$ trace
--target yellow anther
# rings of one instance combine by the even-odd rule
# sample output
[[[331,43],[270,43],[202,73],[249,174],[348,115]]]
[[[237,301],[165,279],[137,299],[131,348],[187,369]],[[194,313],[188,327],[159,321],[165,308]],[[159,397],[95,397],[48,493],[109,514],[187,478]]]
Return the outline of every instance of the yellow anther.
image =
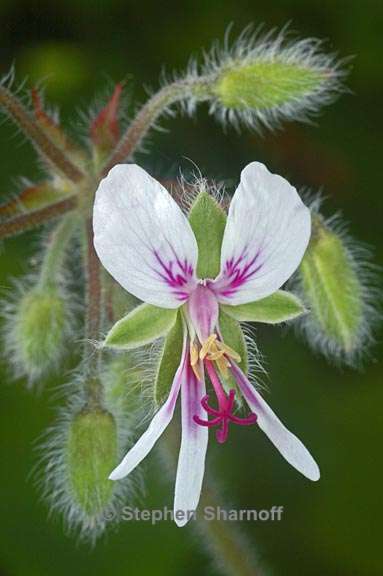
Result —
[[[227,377],[229,372],[228,369],[230,366],[230,364],[224,356],[223,356],[216,360],[216,361],[219,372],[221,373],[224,378],[226,378]]]
[[[203,343],[199,355],[200,360],[204,360],[205,358],[210,361],[216,362],[218,370],[225,379],[228,375],[228,370],[231,365],[229,359],[231,358],[238,362],[242,361],[240,355],[234,350],[218,339],[216,334],[211,334]],[[195,354],[194,349],[192,354]]]
[[[223,342],[219,341],[217,343],[217,347],[225,354],[229,357],[234,359],[235,361],[240,362],[241,362],[241,358],[239,354],[234,350]]]
[[[205,341],[202,346],[199,355],[200,359],[203,360],[211,350],[212,345],[214,344],[217,338],[217,334],[211,334]]]

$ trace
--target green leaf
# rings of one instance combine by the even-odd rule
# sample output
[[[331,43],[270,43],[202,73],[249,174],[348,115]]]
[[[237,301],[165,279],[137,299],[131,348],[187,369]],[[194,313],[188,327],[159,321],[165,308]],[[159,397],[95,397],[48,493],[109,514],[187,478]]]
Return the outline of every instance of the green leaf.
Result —
[[[179,314],[174,325],[171,329],[165,340],[158,366],[154,387],[154,398],[156,405],[161,405],[168,395],[176,372],[179,366],[181,361],[183,341],[183,324],[181,314]]]
[[[105,346],[123,349],[134,349],[150,343],[166,334],[171,328],[175,322],[177,314],[177,309],[169,309],[161,308],[148,304],[142,304],[116,323],[109,332],[104,342]]]
[[[197,272],[198,278],[215,278],[218,274],[220,270],[220,260],[222,240],[226,223],[226,215],[215,199],[205,191],[200,192],[191,208],[189,216],[189,220],[197,241],[199,254],[198,259]]]
[[[239,321],[261,322],[271,324],[275,324],[293,319],[307,312],[303,302],[296,296],[288,291],[279,290],[273,294],[260,300],[249,303],[236,306],[223,305],[222,308],[229,316]]]

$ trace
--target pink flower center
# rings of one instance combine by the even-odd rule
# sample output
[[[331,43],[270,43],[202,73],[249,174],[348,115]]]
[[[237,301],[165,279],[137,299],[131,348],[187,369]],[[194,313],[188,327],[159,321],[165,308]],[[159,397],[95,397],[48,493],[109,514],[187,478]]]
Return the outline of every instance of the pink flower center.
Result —
[[[208,373],[215,392],[218,404],[217,408],[211,407],[208,402],[209,395],[204,396],[200,402],[206,413],[214,418],[205,420],[196,415],[193,418],[196,423],[202,426],[212,427],[219,426],[219,428],[216,432],[216,438],[219,443],[223,443],[227,440],[229,428],[229,421],[242,426],[254,424],[257,420],[257,415],[253,412],[247,417],[239,417],[234,414],[234,410],[235,390],[231,389],[227,395],[224,390],[213,364],[210,360],[205,359],[204,363]]]

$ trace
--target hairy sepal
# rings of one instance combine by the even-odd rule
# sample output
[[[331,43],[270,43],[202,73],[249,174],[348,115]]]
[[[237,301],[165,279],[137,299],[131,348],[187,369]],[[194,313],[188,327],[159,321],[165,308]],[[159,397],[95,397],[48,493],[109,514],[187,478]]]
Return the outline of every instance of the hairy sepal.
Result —
[[[265,298],[246,304],[235,306],[223,305],[222,308],[226,314],[238,321],[258,322],[270,324],[276,324],[293,320],[308,312],[304,304],[297,296],[290,292],[282,290],[278,290],[277,292]]]

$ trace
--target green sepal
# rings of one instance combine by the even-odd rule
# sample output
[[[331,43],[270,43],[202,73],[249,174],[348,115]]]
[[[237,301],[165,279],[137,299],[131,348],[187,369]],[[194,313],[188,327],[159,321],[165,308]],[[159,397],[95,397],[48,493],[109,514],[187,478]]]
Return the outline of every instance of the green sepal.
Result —
[[[220,308],[219,321],[219,328],[223,342],[239,354],[241,361],[237,363],[244,373],[248,374],[248,354],[247,347],[244,335],[240,325],[236,320],[228,315]],[[223,380],[224,386],[227,392],[231,389],[237,390],[236,401],[238,405],[242,405],[242,396],[238,389],[237,383],[229,371],[229,374]]]
[[[199,278],[214,278],[219,274],[220,268],[220,261],[222,241],[226,222],[226,215],[218,203],[209,193],[202,191],[197,197],[191,208],[189,216],[189,221],[197,241],[198,249],[198,255],[197,274]]]
[[[252,302],[235,306],[227,305],[223,305],[222,308],[229,316],[239,321],[259,322],[271,324],[275,324],[288,321],[308,312],[301,300],[297,296],[287,291],[279,290],[268,297]]]
[[[167,334],[174,324],[177,316],[177,309],[169,309],[161,308],[148,304],[142,304],[116,323],[108,333],[104,343],[104,346],[121,349],[135,349],[150,343],[159,338]]]
[[[168,395],[176,372],[179,366],[181,361],[183,342],[183,332],[184,328],[181,313],[179,313],[175,323],[165,339],[158,365],[154,387],[154,401],[157,406],[161,405],[166,399]]]

